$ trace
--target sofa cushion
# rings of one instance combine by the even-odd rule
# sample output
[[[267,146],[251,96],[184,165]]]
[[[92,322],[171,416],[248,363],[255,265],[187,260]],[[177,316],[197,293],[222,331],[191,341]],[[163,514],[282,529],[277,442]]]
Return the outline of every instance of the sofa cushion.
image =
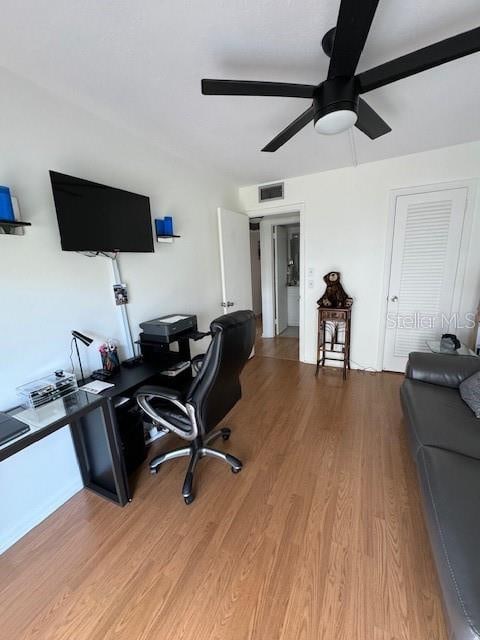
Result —
[[[462,382],[459,388],[462,399],[471,409],[477,418],[480,418],[480,373],[479,371]]]
[[[480,573],[479,550],[480,515],[480,460],[432,447],[421,448],[418,458],[418,470],[423,493],[425,511],[433,550],[442,588],[447,613],[452,630],[452,637],[459,640],[478,640],[480,636]]]
[[[463,402],[458,389],[438,386],[406,378],[401,389],[401,398],[408,425],[414,455],[416,456],[421,446],[434,446],[450,450],[480,459],[480,423],[467,405]]]

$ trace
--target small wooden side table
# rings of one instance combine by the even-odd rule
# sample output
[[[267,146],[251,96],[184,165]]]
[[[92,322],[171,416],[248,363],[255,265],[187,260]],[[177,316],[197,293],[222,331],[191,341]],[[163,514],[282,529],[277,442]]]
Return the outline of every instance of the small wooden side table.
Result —
[[[315,375],[318,375],[319,367],[325,365],[325,360],[334,360],[343,362],[343,379],[346,379],[347,372],[350,368],[351,323],[351,308],[347,309],[332,309],[318,307],[318,332],[317,355],[317,363]],[[339,342],[339,329],[344,329],[344,338],[343,342]],[[343,358],[329,356],[330,353],[341,354]],[[327,325],[330,329],[330,335],[327,336]],[[341,346],[340,350],[335,348]]]

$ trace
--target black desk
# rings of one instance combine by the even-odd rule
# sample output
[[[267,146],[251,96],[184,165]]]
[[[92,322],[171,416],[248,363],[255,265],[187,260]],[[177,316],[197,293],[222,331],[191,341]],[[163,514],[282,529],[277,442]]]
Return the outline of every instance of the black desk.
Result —
[[[63,427],[69,424],[84,485],[98,494],[123,506],[132,498],[118,431],[114,406],[117,396],[131,396],[135,389],[149,382],[154,382],[159,374],[159,364],[145,363],[137,367],[130,369],[121,368],[120,372],[111,379],[115,386],[98,395],[90,394],[80,390],[75,393],[45,405],[45,424],[31,427],[30,431],[5,444],[0,446],[0,462]],[[10,419],[18,423],[14,415],[24,409],[18,408],[7,413]],[[162,376],[157,382],[164,385],[166,377]],[[166,379],[172,384],[170,378]]]

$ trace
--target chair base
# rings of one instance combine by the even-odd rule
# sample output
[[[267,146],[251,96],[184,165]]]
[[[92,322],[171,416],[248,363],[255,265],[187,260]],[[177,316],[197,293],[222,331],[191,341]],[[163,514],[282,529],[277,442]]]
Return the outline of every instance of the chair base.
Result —
[[[237,473],[241,471],[243,465],[239,459],[229,454],[207,446],[219,438],[227,441],[230,436],[231,430],[227,428],[222,428],[209,434],[205,437],[198,436],[189,446],[179,448],[163,453],[151,460],[150,465],[150,470],[152,474],[156,474],[161,464],[167,461],[182,457],[188,457],[190,458],[182,490],[183,497],[186,504],[190,504],[194,501],[193,484],[195,470],[199,459],[203,457],[213,457],[229,464],[233,473]]]

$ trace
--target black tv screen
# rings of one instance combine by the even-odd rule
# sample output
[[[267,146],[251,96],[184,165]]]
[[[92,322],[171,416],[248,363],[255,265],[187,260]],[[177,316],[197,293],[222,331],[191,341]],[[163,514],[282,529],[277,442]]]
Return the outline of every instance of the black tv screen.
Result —
[[[149,198],[144,196],[56,172],[50,170],[50,175],[61,240],[61,248],[66,251],[141,252],[153,252],[154,248]]]

